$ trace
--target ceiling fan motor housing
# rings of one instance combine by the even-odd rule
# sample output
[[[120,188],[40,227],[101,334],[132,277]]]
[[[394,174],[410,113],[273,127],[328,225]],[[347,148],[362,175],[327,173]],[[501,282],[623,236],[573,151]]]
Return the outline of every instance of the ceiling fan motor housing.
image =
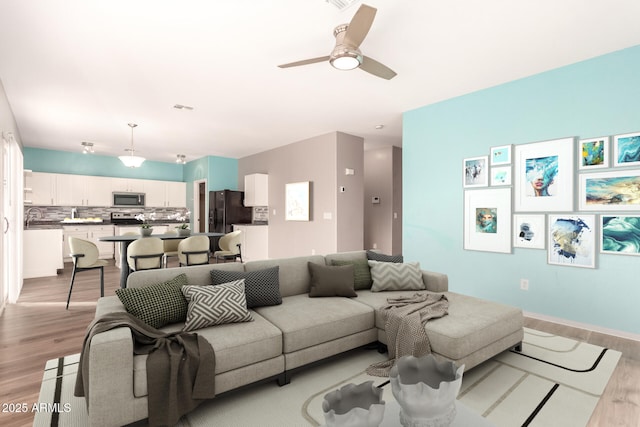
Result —
[[[343,24],[336,27],[333,33],[336,39],[336,44],[330,56],[330,62],[333,67],[342,70],[350,70],[358,67],[362,64],[363,56],[360,50],[357,47],[344,43],[344,37],[349,24]]]

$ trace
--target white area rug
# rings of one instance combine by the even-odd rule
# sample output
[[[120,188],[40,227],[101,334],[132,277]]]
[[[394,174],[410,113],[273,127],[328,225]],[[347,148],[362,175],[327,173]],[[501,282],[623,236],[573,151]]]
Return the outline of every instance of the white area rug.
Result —
[[[619,352],[526,328],[522,354],[507,351],[464,374],[459,400],[498,427],[527,426],[561,427],[585,426],[589,419],[621,355]],[[324,395],[346,383],[359,383],[372,379],[376,385],[383,385],[388,379],[367,376],[363,370],[372,363],[384,360],[387,356],[363,348],[294,374],[289,385],[279,388],[275,381],[254,385],[224,394],[204,404],[183,419],[179,425],[188,427],[318,426],[324,422],[321,404]],[[47,361],[39,401],[43,410],[35,414],[34,426],[87,426],[87,415],[84,399],[73,396],[78,355]],[[394,400],[390,387],[386,384],[384,395],[386,401]]]

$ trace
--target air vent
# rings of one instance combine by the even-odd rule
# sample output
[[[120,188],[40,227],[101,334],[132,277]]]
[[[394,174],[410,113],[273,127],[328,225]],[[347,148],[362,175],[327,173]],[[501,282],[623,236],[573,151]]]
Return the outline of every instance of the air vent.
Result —
[[[337,7],[341,11],[346,9],[354,4],[359,2],[359,0],[326,0],[326,2],[331,4]]]

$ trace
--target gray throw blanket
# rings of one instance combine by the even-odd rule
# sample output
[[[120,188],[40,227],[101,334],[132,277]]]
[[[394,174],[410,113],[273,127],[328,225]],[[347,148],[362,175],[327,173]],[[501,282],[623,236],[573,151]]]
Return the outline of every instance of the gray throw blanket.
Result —
[[[215,357],[212,346],[203,338],[196,334],[183,332],[165,333],[148,325],[129,313],[110,313],[92,322],[89,326],[83,345],[74,393],[75,396],[85,396],[88,403],[89,350],[92,337],[96,334],[120,327],[130,327],[133,336],[134,346],[134,354],[148,354],[147,363],[147,379],[149,426],[174,426],[182,415],[194,409],[203,401],[215,397]]]
[[[448,300],[444,294],[423,294],[417,293],[410,297],[387,298],[388,305],[378,308],[376,313],[386,318],[385,327],[389,356],[389,360],[373,364],[366,369],[368,375],[387,377],[396,360],[402,356],[411,355],[417,357],[423,356],[431,353],[430,343],[424,327],[429,319],[442,317],[448,314]]]

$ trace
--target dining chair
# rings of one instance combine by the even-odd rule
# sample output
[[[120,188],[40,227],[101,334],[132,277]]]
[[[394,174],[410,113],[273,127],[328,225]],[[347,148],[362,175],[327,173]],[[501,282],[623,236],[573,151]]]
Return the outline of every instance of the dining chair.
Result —
[[[164,268],[167,268],[168,260],[169,257],[178,257],[178,246],[180,242],[180,239],[163,239],[163,247],[164,251],[163,262]],[[178,230],[168,230],[166,234],[173,234],[178,235]]]
[[[178,248],[178,257],[180,266],[208,264],[209,262],[210,248],[209,250],[210,241],[207,236],[192,236],[180,241]]]
[[[135,271],[153,269],[157,269],[162,267],[162,261],[164,254],[164,248],[162,240],[156,237],[142,237],[131,242],[128,247],[127,253],[127,257],[130,270]]]
[[[214,258],[216,259],[216,263],[221,259],[226,261],[239,259],[242,263],[242,253],[241,249],[242,233],[241,229],[226,234],[220,238],[218,243],[220,250],[214,252]]]
[[[76,273],[96,269],[100,269],[100,296],[104,297],[104,266],[108,265],[108,261],[99,259],[99,251],[97,247],[93,242],[70,236],[68,241],[73,263],[73,268],[66,306],[67,311],[68,309],[75,279]]]

